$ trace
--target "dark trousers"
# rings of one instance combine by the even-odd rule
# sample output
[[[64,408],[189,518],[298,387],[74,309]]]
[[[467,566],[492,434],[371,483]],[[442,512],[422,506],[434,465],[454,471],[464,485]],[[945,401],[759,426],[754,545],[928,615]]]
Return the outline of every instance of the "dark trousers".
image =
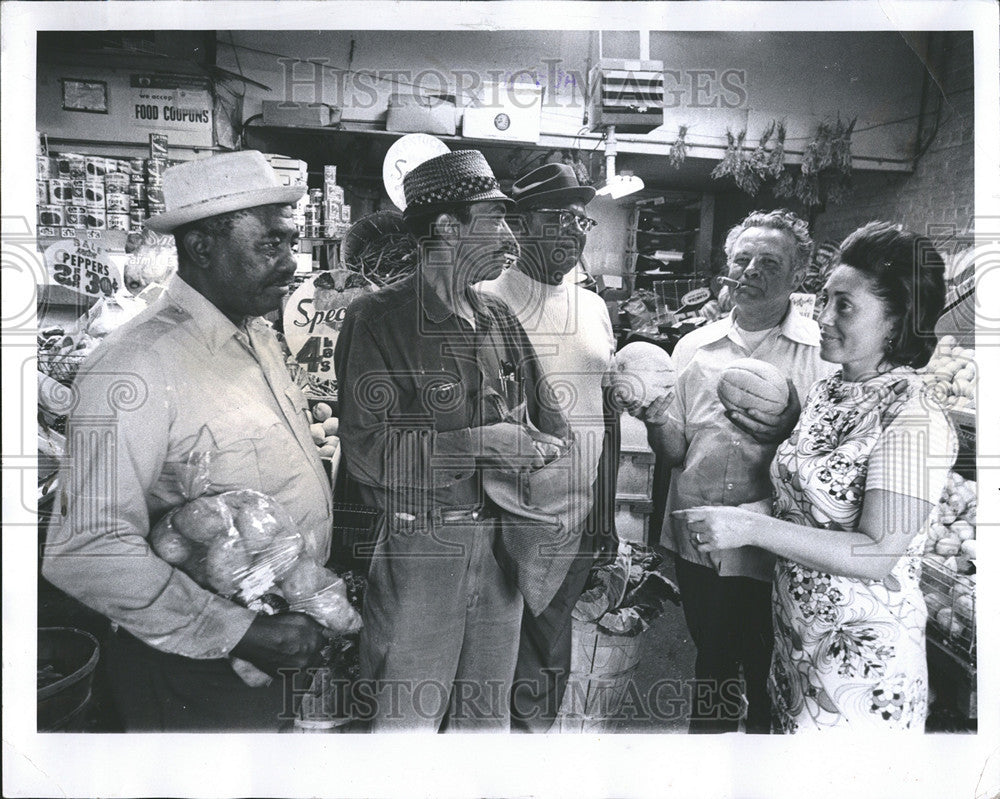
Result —
[[[105,663],[115,707],[127,732],[178,732],[243,731],[278,732],[283,725],[284,693],[282,679],[276,679],[267,687],[249,688],[233,671],[226,659],[201,660],[191,659],[153,649],[127,633],[120,631],[108,636],[105,645]]]
[[[771,710],[767,687],[773,643],[770,584],[747,577],[721,577],[714,570],[676,557],[676,575],[687,625],[697,649],[689,733],[729,732],[738,730],[744,689],[747,702],[746,731],[752,733],[769,733]],[[743,687],[740,683],[740,665],[743,669]]]
[[[571,665],[572,635],[572,611],[582,592],[595,557],[589,537],[585,535],[579,552],[550,604],[540,615],[536,616],[526,609],[522,617],[518,654],[511,696],[511,729],[516,732],[544,733],[550,728],[556,715],[566,687]]]

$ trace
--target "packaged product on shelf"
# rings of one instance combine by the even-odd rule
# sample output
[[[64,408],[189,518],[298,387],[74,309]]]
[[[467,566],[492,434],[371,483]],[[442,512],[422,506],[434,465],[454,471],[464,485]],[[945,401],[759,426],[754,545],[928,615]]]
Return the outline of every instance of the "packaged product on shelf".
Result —
[[[48,181],[48,188],[49,202],[52,204],[69,204],[72,200],[72,183],[69,179],[57,178],[53,178]]]
[[[86,211],[85,220],[85,227],[89,229],[101,230],[106,228],[106,211],[102,208],[87,207]]]
[[[63,207],[59,205],[38,205],[38,224],[42,226],[51,227],[59,227],[64,224]]]
[[[98,208],[104,211],[105,197],[105,191],[103,181],[99,180],[89,180],[85,182],[85,203],[88,208]]]
[[[48,180],[38,179],[36,182],[36,205],[44,205],[49,204],[49,197]]]
[[[87,183],[86,179],[73,179],[71,182],[71,200],[74,205],[82,206],[86,204],[86,187]]]
[[[166,134],[156,133],[149,133],[150,149],[150,154],[151,158],[166,158],[168,154],[168,138]]]
[[[57,172],[59,177],[66,177],[72,179],[85,179],[87,174],[85,157],[81,154],[69,153],[63,153],[56,157]]]
[[[128,193],[130,182],[130,175],[118,171],[105,175],[105,188],[107,193]]]
[[[130,209],[130,198],[127,193],[115,191],[113,192],[109,191],[105,197],[105,209],[109,214],[114,213],[123,214],[127,215]]]
[[[53,160],[50,156],[44,155],[36,155],[36,177],[40,180],[46,180],[52,177],[56,177],[58,173],[54,167]]]
[[[86,214],[87,210],[85,206],[77,205],[67,205],[64,210],[64,222],[66,226],[78,229],[82,229],[86,227]]]
[[[106,226],[108,230],[115,230],[127,232],[130,226],[130,218],[128,213],[120,213],[108,212],[106,215]]]
[[[107,158],[102,156],[85,156],[85,173],[88,179],[104,178],[107,170]]]

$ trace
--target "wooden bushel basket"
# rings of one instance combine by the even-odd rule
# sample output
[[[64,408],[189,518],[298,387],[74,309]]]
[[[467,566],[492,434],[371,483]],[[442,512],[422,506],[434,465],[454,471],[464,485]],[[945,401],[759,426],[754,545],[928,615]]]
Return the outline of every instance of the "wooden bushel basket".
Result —
[[[593,623],[574,620],[571,667],[565,694],[553,726],[553,732],[577,732],[588,733],[611,732],[617,728],[617,717],[629,682],[640,660],[642,635],[630,636],[617,636],[604,633]]]

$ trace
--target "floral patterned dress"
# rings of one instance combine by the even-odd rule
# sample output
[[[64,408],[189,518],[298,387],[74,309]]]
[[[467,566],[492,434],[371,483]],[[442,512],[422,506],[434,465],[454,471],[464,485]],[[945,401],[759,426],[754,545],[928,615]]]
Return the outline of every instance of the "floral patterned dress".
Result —
[[[879,581],[824,573],[780,557],[776,565],[773,595],[775,643],[770,680],[777,732],[838,727],[923,730],[927,707],[925,635],[926,609],[919,586],[921,559],[926,537],[926,524],[911,540],[890,573]],[[869,380],[855,383],[843,380],[841,371],[813,385],[793,435],[779,447],[770,470],[775,490],[774,516],[815,529],[857,530],[866,490],[879,488],[937,503],[956,450],[955,437],[943,412],[925,393],[921,379],[911,368],[899,367]]]

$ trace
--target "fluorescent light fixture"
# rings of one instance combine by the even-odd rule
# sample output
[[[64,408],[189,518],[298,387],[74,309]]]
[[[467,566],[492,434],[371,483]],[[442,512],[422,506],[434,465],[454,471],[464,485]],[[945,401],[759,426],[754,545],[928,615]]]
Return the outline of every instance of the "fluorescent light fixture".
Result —
[[[596,194],[599,195],[609,196],[613,199],[618,199],[642,190],[645,188],[643,180],[636,175],[611,175],[604,185],[597,190]]]

